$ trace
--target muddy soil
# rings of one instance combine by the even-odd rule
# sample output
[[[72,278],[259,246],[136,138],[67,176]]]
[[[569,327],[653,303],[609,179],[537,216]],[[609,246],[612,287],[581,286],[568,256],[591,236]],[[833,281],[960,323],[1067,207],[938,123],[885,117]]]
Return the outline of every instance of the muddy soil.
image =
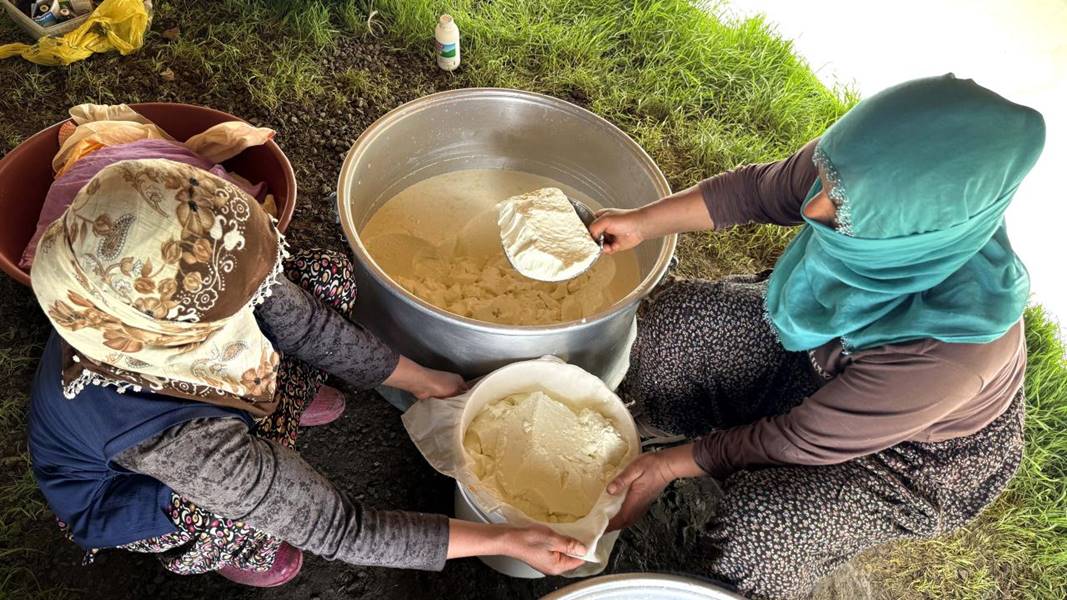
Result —
[[[125,101],[176,101],[210,106],[278,130],[277,140],[294,165],[300,196],[288,237],[295,248],[314,246],[347,250],[330,198],[344,154],[365,127],[396,105],[428,92],[456,87],[456,80],[436,69],[427,55],[365,42],[352,49],[344,41],[323,56],[332,70],[359,69],[373,75],[387,70],[390,78],[411,83],[376,99],[352,98],[344,107],[285,105],[273,111],[258,109],[241,86],[220,86],[209,92],[177,68],[174,82],[161,83],[151,44],[165,43],[155,39],[142,52],[128,57],[97,57],[102,67],[120,69]],[[215,575],[181,577],[162,570],[154,557],[119,551],[103,551],[92,566],[81,567],[81,550],[62,538],[49,515],[26,525],[16,546],[33,549],[15,556],[44,589],[65,588],[84,598],[151,598],[160,600],[191,598],[331,599],[336,598],[535,598],[569,583],[568,579],[516,580],[495,573],[475,559],[453,561],[440,573],[356,567],[307,555],[300,577],[281,589],[258,591],[234,585]],[[299,449],[310,462],[355,498],[369,506],[451,514],[454,484],[427,465],[407,438],[397,411],[374,392],[349,393],[347,414],[331,425],[303,431]],[[699,529],[713,513],[717,488],[712,480],[672,487],[642,521],[621,536],[607,572],[646,571],[700,573],[691,548]],[[0,322],[23,324],[4,345],[11,348],[42,344],[49,328],[29,291],[0,274]],[[61,92],[29,109],[0,102],[0,118],[22,139],[66,116],[66,97],[78,97],[79,90],[67,90],[61,72],[43,72]],[[870,595],[861,574],[845,573],[841,583],[831,582],[819,595],[823,597],[857,598]],[[34,367],[31,360],[9,381],[0,382],[7,389],[27,398]],[[24,432],[14,432],[0,446],[4,457],[14,457],[23,446]],[[22,469],[21,463],[5,459],[4,469]],[[11,149],[10,143],[0,140],[0,155]],[[162,31],[172,24],[157,21],[153,28]],[[18,70],[5,66],[7,75]]]

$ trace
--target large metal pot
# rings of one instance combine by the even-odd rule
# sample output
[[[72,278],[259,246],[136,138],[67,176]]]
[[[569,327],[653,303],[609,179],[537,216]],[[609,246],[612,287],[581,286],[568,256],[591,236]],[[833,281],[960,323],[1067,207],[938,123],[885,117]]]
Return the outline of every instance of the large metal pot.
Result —
[[[625,360],[638,302],[656,286],[669,266],[676,243],[676,236],[646,242],[637,249],[642,279],[636,289],[608,309],[587,319],[548,326],[510,326],[486,323],[451,314],[417,298],[392,281],[370,256],[358,233],[376,210],[399,191],[423,179],[460,169],[497,168],[518,170],[549,177],[575,188],[610,207],[636,208],[670,193],[668,183],[654,162],[635,142],[606,120],[563,100],[527,92],[503,89],[464,89],[429,95],[396,108],[365,130],[346,157],[338,181],[338,208],[340,219],[355,256],[359,291],[356,317],[389,344],[412,359],[432,367],[456,371],[468,377],[480,376],[513,361],[553,354],[602,377]]]

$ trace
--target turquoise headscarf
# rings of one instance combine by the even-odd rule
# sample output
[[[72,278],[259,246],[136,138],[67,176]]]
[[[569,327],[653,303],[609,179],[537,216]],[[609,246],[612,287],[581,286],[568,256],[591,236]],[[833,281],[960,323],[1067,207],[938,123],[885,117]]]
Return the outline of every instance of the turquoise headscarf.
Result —
[[[985,343],[1001,337],[1021,316],[1029,295],[1029,276],[1009,244],[1003,215],[1023,177],[1031,170],[1044,145],[1044,118],[1035,110],[1013,103],[973,82],[948,75],[901,83],[862,101],[826,131],[816,147],[815,157],[821,176],[808,193],[804,206],[827,185],[829,196],[838,207],[836,229],[804,217],[806,224],[777,263],[769,282],[766,309],[786,349],[805,351],[840,337],[846,349],[855,350],[891,343],[930,338],[954,343]]]

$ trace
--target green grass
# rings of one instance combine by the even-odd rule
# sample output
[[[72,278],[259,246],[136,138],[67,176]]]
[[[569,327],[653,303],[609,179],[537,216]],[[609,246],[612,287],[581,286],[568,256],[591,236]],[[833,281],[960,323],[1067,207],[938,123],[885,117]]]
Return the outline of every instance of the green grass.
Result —
[[[357,52],[360,40],[372,40],[413,52],[432,64],[432,30],[438,13],[452,13],[462,32],[463,66],[438,87],[484,86],[515,87],[556,95],[582,104],[623,128],[652,155],[676,190],[736,165],[783,158],[823,131],[858,99],[850,89],[828,90],[766,22],[758,18],[737,21],[723,18],[714,5],[707,12],[685,0],[292,0],[222,0],[204,5],[177,0],[156,3],[156,23],[177,22],[182,32],[176,41],[163,43],[157,27],[133,65],[149,78],[171,68],[181,80],[196,81],[206,95],[218,93],[244,98],[264,109],[284,111],[321,103],[338,108],[355,97],[377,108],[391,108],[416,84],[384,69],[347,68],[334,73],[323,57],[336,48]],[[863,563],[889,598],[1067,598],[1067,368],[1056,328],[1038,307],[1027,312],[1030,365],[1027,373],[1028,407],[1025,461],[1007,493],[964,530],[941,540],[897,544],[869,555]],[[25,398],[7,388],[0,392],[0,425],[9,436],[2,455],[8,476],[0,477],[0,597],[61,596],[66,590],[38,589],[30,569],[34,549],[16,545],[24,523],[48,517],[28,475],[23,439]],[[11,146],[22,137],[13,110],[60,93],[73,103],[151,100],[155,87],[123,89],[118,57],[100,55],[64,70],[62,83],[46,68],[0,63],[5,98],[0,98],[0,143]],[[679,249],[681,274],[706,277],[768,269],[791,237],[790,230],[765,226],[739,228],[725,233],[686,235]],[[0,334],[0,383],[24,378],[39,349],[32,335],[11,330]],[[18,30],[0,18],[1,39],[15,39]]]
[[[294,100],[298,102],[321,97],[325,90],[321,82],[322,76],[313,58],[301,50],[293,48],[282,48],[275,51],[274,58],[269,65],[262,67],[257,66],[250,69],[246,84],[253,99],[272,110],[277,109],[284,100]]]
[[[387,0],[378,3],[391,34],[412,44],[425,44],[436,15],[448,9],[462,30],[465,65],[461,77],[471,85],[510,86],[587,99],[589,107],[632,132],[655,152],[659,163],[679,181],[693,181],[712,171],[794,151],[798,143],[816,136],[846,110],[849,103],[820,84],[808,67],[795,57],[791,44],[773,35],[762,20],[726,21],[709,15],[683,0],[667,0],[640,2],[547,0],[520,2],[438,2]]]
[[[37,521],[51,519],[50,514],[37,489],[30,471],[30,463],[25,444],[25,398],[20,386],[11,384],[31,377],[42,349],[45,331],[31,299],[26,297],[30,301],[19,303],[16,307],[37,318],[24,320],[16,325],[9,323],[0,333],[0,382],[5,382],[0,388],[0,432],[5,432],[0,441],[0,509],[0,566],[0,598],[17,597],[64,598],[69,590],[39,586],[32,566],[36,555],[42,551],[43,546],[29,547],[22,544],[23,532]],[[3,280],[0,284],[0,294],[15,294],[15,283]]]
[[[442,11],[452,14],[461,30],[464,66],[459,75],[462,85],[522,88],[574,99],[623,128],[651,154],[676,190],[691,185],[703,177],[743,164],[779,159],[791,153],[824,130],[857,100],[851,90],[828,90],[795,54],[791,43],[780,38],[760,17],[736,21],[700,9],[685,0],[652,0],[643,2],[546,0],[519,2],[384,0],[376,3],[391,35],[413,46],[428,48],[429,25]],[[684,238],[680,270],[681,274],[712,276],[769,268],[791,234],[767,225],[715,234],[696,234]]]

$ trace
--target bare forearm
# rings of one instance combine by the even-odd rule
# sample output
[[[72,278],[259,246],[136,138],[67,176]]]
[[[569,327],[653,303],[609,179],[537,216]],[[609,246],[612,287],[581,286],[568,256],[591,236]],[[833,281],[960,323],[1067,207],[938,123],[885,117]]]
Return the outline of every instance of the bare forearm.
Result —
[[[448,559],[478,556],[505,554],[505,541],[508,529],[492,525],[472,522],[456,519],[449,519],[448,549],[447,554]]]
[[[659,454],[665,465],[666,470],[674,479],[694,477],[702,476],[706,475],[705,471],[699,466],[695,458],[696,443],[690,443],[680,446],[673,447],[662,451]]]
[[[452,373],[425,368],[404,356],[400,356],[395,368],[383,383],[387,386],[407,391],[420,400],[432,397],[444,398],[453,396],[467,390],[466,384],[460,376]]]
[[[661,199],[640,209],[643,219],[643,239],[652,239],[671,234],[712,229],[714,224],[706,207],[699,185],[696,185]]]
[[[415,387],[419,383],[420,379],[423,375],[423,371],[419,365],[401,354],[394,370],[382,383],[387,386],[405,390],[409,390]]]
[[[699,186],[695,186],[671,195],[638,209],[607,209],[600,211],[596,220],[590,225],[589,229],[594,238],[604,236],[604,252],[610,254],[630,249],[647,240],[660,238],[667,235],[691,231],[711,229],[714,225],[703,199],[703,195]]]
[[[574,569],[584,561],[580,557],[586,555],[588,549],[576,540],[562,536],[543,526],[538,526],[519,528],[510,526],[473,523],[451,518],[448,524],[448,538],[447,559],[475,556],[504,555],[522,560],[532,567],[546,574],[559,574]]]

